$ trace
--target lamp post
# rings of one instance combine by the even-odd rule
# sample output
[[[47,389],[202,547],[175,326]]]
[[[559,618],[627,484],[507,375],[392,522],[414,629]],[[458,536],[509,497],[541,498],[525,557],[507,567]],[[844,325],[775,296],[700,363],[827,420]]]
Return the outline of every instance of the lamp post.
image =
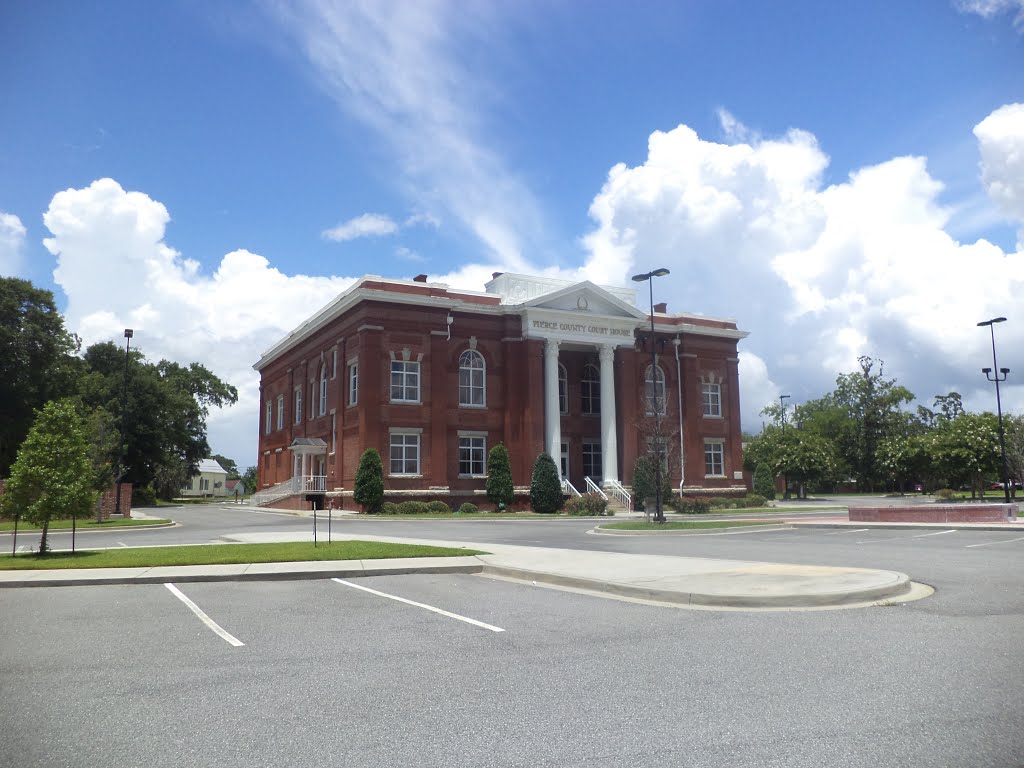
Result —
[[[987,380],[995,382],[997,403],[998,429],[1000,444],[1002,468],[1002,477],[1005,503],[1011,503],[1011,499],[1008,468],[1006,456],[1004,432],[1001,409],[1000,382],[1006,380],[1009,368],[998,368],[994,335],[994,324],[1007,321],[1005,317],[999,317],[977,323],[978,327],[988,326],[990,330],[993,358],[993,368],[982,368]]]
[[[785,400],[790,398],[790,395],[780,395],[781,429],[783,436],[785,432],[786,421]],[[784,499],[789,499],[788,473],[783,472],[784,484]]]
[[[121,514],[121,479],[124,473],[125,426],[128,390],[128,378],[130,342],[133,336],[133,329],[124,329],[124,335],[126,342],[126,350],[121,410],[120,429],[120,443],[116,476],[115,481],[115,507],[114,514]]]
[[[657,374],[657,356],[655,342],[655,331],[653,289],[653,278],[669,275],[670,271],[666,268],[659,268],[649,272],[635,275],[631,279],[636,282],[647,281],[649,285],[650,305],[651,357],[651,377],[652,385],[651,398],[653,405],[656,426],[655,445],[655,485],[655,514],[654,521],[661,523],[666,520],[662,510],[661,463],[660,411],[656,393]]]

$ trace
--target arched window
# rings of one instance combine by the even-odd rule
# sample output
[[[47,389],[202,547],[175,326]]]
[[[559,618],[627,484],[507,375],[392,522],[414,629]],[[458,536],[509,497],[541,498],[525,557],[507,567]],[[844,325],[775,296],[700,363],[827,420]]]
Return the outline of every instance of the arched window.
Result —
[[[665,376],[663,370],[658,366],[654,368],[652,377],[652,367],[648,365],[645,376],[645,394],[647,415],[664,415],[666,411],[665,382]]]
[[[564,414],[568,413],[567,382],[567,371],[564,365],[560,363],[558,365],[558,387],[559,409],[560,413]]]
[[[327,389],[328,373],[326,364],[322,364],[320,369],[319,390],[319,415],[322,416],[327,414]]]
[[[475,350],[469,349],[461,354],[459,360],[459,406],[486,407],[485,379],[486,370],[483,356]]]
[[[584,366],[581,382],[582,413],[585,415],[596,415],[600,414],[600,374],[598,368],[590,363]]]

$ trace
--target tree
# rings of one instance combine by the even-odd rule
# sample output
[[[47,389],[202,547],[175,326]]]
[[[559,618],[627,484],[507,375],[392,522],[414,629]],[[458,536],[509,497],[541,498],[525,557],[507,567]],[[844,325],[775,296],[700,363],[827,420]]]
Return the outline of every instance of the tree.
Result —
[[[975,414],[965,412],[953,419],[938,418],[935,429],[926,438],[926,449],[939,472],[945,477],[950,485],[957,485],[965,481],[970,483],[973,497],[982,487],[982,482],[986,474],[996,475],[1000,464],[997,417],[990,413]]]
[[[368,448],[363,453],[360,460],[355,481],[353,498],[357,503],[362,505],[368,514],[374,514],[378,512],[384,496],[383,469],[381,458],[376,449]]]
[[[758,475],[765,474],[773,479],[782,473],[799,484],[799,497],[805,498],[807,484],[834,477],[836,469],[835,451],[831,442],[817,434],[798,428],[785,429],[772,425],[748,443],[744,453],[744,464]]]
[[[42,527],[39,552],[44,555],[48,550],[48,529],[51,519],[89,516],[95,502],[94,474],[89,455],[87,429],[71,401],[50,401],[41,410],[19,450],[0,503],[5,515],[16,516]]]
[[[241,478],[241,482],[245,489],[245,493],[250,495],[256,492],[257,486],[257,466],[250,466],[245,471]]]
[[[158,484],[164,492],[176,495],[185,479],[197,471],[200,460],[210,455],[206,429],[206,418],[211,406],[222,407],[237,401],[237,389],[221,381],[203,366],[193,363],[186,367],[163,360],[156,364],[148,363],[138,348],[131,350],[127,365],[128,393],[126,410],[122,411],[125,370],[125,352],[112,342],[91,345],[84,354],[85,371],[78,382],[79,397],[87,407],[102,407],[117,417],[125,438],[124,480],[141,487]]]
[[[553,513],[561,509],[563,502],[562,488],[557,468],[551,456],[546,453],[541,453],[536,460],[532,473],[530,494],[532,507],[535,512],[542,513]]]
[[[227,480],[233,480],[242,478],[235,461],[219,454],[213,454],[211,458],[218,462],[221,467],[227,471]]]
[[[79,340],[66,330],[62,316],[58,314],[51,291],[34,288],[30,282],[15,278],[0,278],[0,477],[7,475],[19,446],[25,438],[35,417],[35,410],[41,408],[47,401],[70,394],[78,362],[74,355],[79,349]]]
[[[636,460],[633,467],[632,484],[632,491],[635,509],[642,511],[646,511],[646,500],[656,498],[656,484],[654,458],[650,455],[641,455]],[[662,500],[671,499],[672,489],[667,466],[663,460],[661,469],[662,491]]]
[[[1024,480],[1024,415],[1004,415],[1004,435],[1008,472],[1012,481],[1020,482]],[[1012,485],[1011,492],[1016,497],[1016,485]]]
[[[514,500],[514,489],[508,451],[503,443],[498,443],[489,450],[487,469],[486,493],[489,500],[498,508],[511,505]]]

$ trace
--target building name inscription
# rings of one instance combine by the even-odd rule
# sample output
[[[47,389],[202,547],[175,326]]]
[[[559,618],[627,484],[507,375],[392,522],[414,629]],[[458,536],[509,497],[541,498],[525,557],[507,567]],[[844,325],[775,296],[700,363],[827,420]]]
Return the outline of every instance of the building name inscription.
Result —
[[[532,320],[532,327],[536,329],[553,330],[564,332],[615,337],[632,337],[633,329],[623,329],[577,323],[559,322],[540,320]]]

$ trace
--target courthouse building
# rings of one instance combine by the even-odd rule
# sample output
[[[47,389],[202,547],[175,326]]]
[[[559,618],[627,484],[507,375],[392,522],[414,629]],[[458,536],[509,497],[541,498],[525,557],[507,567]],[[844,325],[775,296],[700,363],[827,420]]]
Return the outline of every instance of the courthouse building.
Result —
[[[411,281],[365,276],[264,353],[254,367],[260,374],[258,503],[308,508],[310,495],[350,496],[362,452],[372,446],[383,456],[385,491],[394,496],[478,502],[485,485],[488,450],[501,441],[509,450],[514,485],[528,487],[536,457],[546,451],[556,460],[567,493],[599,487],[615,494],[631,484],[636,458],[660,446],[665,456],[672,485],[685,493],[722,494],[743,491],[737,342],[746,336],[732,321],[668,312],[665,303],[654,306],[654,338],[648,312],[637,309],[635,289],[497,272],[482,292],[456,289],[418,277]],[[652,343],[658,364],[651,366]]]

